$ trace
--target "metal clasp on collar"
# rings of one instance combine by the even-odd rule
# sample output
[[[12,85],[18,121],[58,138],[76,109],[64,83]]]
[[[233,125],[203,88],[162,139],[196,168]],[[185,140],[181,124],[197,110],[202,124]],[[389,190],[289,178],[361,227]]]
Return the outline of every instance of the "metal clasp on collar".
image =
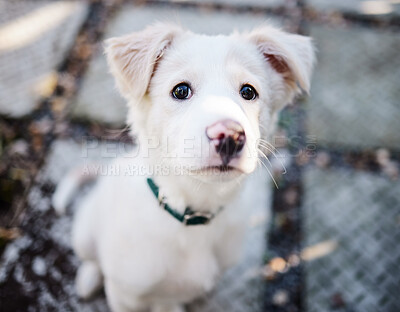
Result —
[[[163,208],[164,208],[166,204],[165,201],[165,196],[162,195],[160,191],[157,198],[158,199],[159,205]]]
[[[183,224],[188,225],[205,225],[209,223],[213,218],[215,214],[208,212],[194,212],[187,208],[183,216]]]

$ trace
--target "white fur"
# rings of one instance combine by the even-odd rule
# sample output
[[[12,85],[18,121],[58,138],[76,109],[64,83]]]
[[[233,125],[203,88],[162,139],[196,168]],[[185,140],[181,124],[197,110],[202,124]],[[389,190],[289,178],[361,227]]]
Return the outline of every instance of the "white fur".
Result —
[[[80,205],[75,219],[73,231],[73,248],[83,262],[77,278],[77,290],[80,296],[87,297],[96,290],[103,277],[108,303],[114,312],[148,309],[165,312],[182,311],[182,305],[212,289],[220,275],[238,260],[245,223],[244,216],[251,201],[242,190],[247,177],[257,166],[257,142],[259,138],[267,139],[272,133],[279,109],[291,101],[301,88],[308,91],[314,55],[310,39],[299,35],[293,35],[265,26],[248,33],[213,37],[195,34],[173,25],[157,24],[137,33],[108,40],[106,50],[109,64],[120,91],[128,101],[129,109],[128,122],[138,139],[138,156],[126,155],[115,160],[113,165],[118,166],[120,175],[101,177],[91,192]],[[205,128],[221,119],[232,119],[241,124],[246,132],[246,144],[242,154],[230,163],[238,170],[202,175],[197,170],[210,165],[219,165],[219,157],[206,139]],[[195,210],[216,212],[220,206],[225,207],[209,225],[185,226],[161,209],[146,182],[147,174],[128,174],[133,167],[162,169],[152,174],[171,207],[181,212],[188,206]],[[172,88],[181,81],[190,82],[194,95],[188,100],[179,101],[171,97]],[[253,101],[245,101],[239,94],[240,87],[247,82],[255,87],[260,97]],[[262,192],[266,185],[253,185]],[[61,200],[55,200],[55,205],[66,206]],[[182,175],[181,168],[193,170]]]

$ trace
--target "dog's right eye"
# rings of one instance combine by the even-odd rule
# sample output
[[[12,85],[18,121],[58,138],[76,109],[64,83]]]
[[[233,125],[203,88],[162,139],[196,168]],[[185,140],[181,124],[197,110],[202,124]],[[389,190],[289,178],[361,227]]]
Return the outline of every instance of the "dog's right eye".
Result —
[[[251,101],[249,100],[254,100],[256,99],[258,95],[255,89],[251,85],[247,84],[246,84],[244,85],[243,85],[240,91],[241,96],[246,100]]]
[[[191,97],[192,93],[192,92],[189,85],[185,83],[181,83],[179,84],[173,88],[172,93],[173,97],[180,100],[188,99]]]

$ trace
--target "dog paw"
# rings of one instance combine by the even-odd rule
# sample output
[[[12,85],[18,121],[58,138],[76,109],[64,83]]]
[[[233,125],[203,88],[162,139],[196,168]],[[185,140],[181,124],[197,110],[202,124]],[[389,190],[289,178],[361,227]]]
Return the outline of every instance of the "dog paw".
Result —
[[[152,312],[184,312],[186,311],[183,305],[166,305],[158,304],[160,305],[156,305],[152,306],[151,311]]]
[[[88,299],[91,297],[102,287],[103,281],[102,275],[100,269],[96,263],[91,261],[84,261],[80,266],[77,273],[76,280],[76,290],[79,297],[83,299]]]

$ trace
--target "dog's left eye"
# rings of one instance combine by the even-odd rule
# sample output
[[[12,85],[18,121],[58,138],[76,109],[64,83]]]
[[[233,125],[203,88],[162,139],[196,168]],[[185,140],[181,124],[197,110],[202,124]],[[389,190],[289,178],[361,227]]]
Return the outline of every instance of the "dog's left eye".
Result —
[[[189,85],[185,83],[180,83],[182,84],[179,84],[173,88],[172,93],[173,97],[180,100],[188,99],[190,98],[192,93]]]
[[[246,100],[254,100],[257,96],[258,95],[255,89],[255,88],[248,84],[244,84],[246,85],[243,85],[240,91],[240,95]]]

